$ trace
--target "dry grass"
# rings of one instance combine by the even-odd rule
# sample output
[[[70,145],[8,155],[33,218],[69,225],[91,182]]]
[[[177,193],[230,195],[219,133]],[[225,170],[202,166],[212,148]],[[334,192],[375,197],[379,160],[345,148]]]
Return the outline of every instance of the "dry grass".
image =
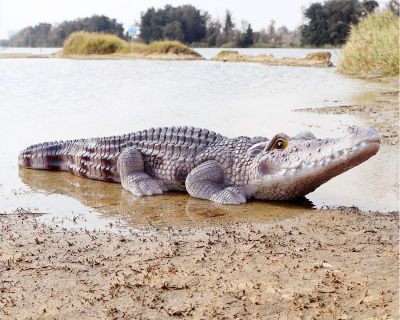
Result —
[[[70,35],[64,43],[64,55],[108,55],[113,54],[124,55],[133,54],[138,56],[161,55],[185,55],[197,57],[201,57],[199,54],[187,46],[177,41],[161,41],[153,42],[147,45],[142,43],[130,43],[114,35],[99,33],[77,32]]]
[[[338,69],[342,73],[356,76],[365,77],[395,76],[399,74],[399,18],[390,12],[383,12],[369,15],[368,17],[352,28],[349,38],[343,50],[343,57]]]
[[[121,50],[126,45],[126,41],[125,41],[114,35],[98,33],[81,32],[77,32],[72,34],[68,37],[64,43],[64,54],[71,55],[75,55],[108,54],[112,54],[117,52]]]

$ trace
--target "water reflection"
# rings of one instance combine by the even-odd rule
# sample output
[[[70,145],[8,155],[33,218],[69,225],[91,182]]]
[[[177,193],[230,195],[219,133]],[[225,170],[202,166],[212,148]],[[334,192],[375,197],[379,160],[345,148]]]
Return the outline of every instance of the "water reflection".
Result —
[[[65,172],[57,172],[23,169],[19,169],[19,175],[23,183],[32,189],[51,195],[66,196],[77,200],[92,211],[100,213],[103,217],[123,219],[129,226],[166,226],[193,225],[197,226],[244,221],[248,222],[253,221],[266,221],[272,219],[280,219],[307,213],[314,205],[305,198],[296,202],[272,202],[252,201],[244,206],[222,206],[209,201],[195,199],[184,193],[169,193],[159,196],[138,198],[122,189],[119,184],[101,182],[80,178]],[[57,197],[52,199],[56,201],[61,200]]]
[[[17,159],[19,151],[28,145],[44,141],[115,135],[159,126],[190,125],[211,129],[230,137],[242,135],[253,136],[272,136],[279,132],[295,135],[300,131],[312,131],[317,137],[336,137],[342,135],[350,125],[366,125],[370,120],[348,115],[328,115],[290,111],[298,108],[343,105],[368,102],[372,100],[393,99],[392,95],[375,93],[393,91],[388,84],[348,78],[336,73],[334,69],[277,67],[265,67],[255,64],[240,64],[205,61],[168,62],[131,60],[99,61],[84,61],[61,59],[0,59],[0,73],[5,80],[0,87],[1,136],[8,138],[2,140],[0,155],[0,211],[10,213],[21,207],[52,214],[53,219],[64,219],[78,214],[85,216],[88,226],[103,226],[121,217],[133,224],[191,223],[206,224],[222,221],[259,220],[295,215],[307,209],[298,204],[252,202],[246,206],[229,209],[215,207],[212,203],[189,198],[183,194],[170,194],[161,197],[138,199],[122,192],[120,186],[77,178],[65,173],[43,172],[20,172],[24,185],[18,177]],[[385,151],[383,147],[378,155],[360,166],[336,178],[307,196],[316,207],[327,206],[355,205],[365,210],[398,210],[398,147]],[[298,49],[289,51],[279,50],[270,53],[278,56],[306,55],[310,50]],[[248,51],[255,54],[261,51]],[[107,216],[113,219],[102,219]]]

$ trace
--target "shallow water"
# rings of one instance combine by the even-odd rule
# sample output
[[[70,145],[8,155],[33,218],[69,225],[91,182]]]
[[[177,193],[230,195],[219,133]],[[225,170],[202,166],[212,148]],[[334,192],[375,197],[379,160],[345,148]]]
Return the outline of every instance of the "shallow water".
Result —
[[[13,212],[19,207],[32,208],[39,212],[52,212],[46,219],[83,213],[88,225],[101,227],[110,223],[105,217],[124,217],[123,223],[159,225],[174,220],[176,224],[211,220],[208,215],[214,216],[213,221],[260,220],[295,214],[300,206],[306,210],[311,207],[354,205],[366,210],[378,210],[389,211],[398,209],[398,149],[383,146],[377,156],[358,167],[334,179],[306,197],[310,201],[305,204],[255,202],[247,206],[232,209],[220,208],[206,202],[175,194],[154,198],[136,199],[122,191],[118,184],[110,184],[86,180],[65,173],[23,170],[18,171],[17,160],[18,152],[28,145],[43,141],[119,134],[151,127],[170,125],[190,125],[208,128],[228,136],[247,135],[271,136],[278,132],[294,135],[299,131],[308,130],[321,137],[334,137],[344,134],[349,125],[367,125],[361,118],[339,115],[324,115],[290,111],[296,108],[351,104],[362,96],[387,90],[384,84],[347,78],[337,74],[334,68],[325,69],[296,67],[269,67],[256,64],[225,63],[204,61],[163,62],[159,61],[121,60],[8,59],[0,61],[0,102],[2,147],[0,151],[0,211]],[[308,50],[298,49],[296,54],[306,55]]]

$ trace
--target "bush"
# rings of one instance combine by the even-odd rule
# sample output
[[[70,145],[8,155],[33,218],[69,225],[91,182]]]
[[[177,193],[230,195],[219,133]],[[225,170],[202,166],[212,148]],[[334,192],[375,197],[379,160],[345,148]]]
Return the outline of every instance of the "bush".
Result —
[[[111,54],[115,53],[119,51],[126,46],[126,42],[120,38],[114,35],[99,33],[77,32],[72,34],[68,37],[64,43],[64,53],[67,54],[85,55],[96,54],[102,55],[105,54]]]
[[[187,46],[183,44],[178,41],[158,41],[148,44],[146,50],[148,55],[149,54],[180,54],[200,56],[199,54]]]
[[[64,43],[64,54],[69,55],[88,55],[95,54],[99,55],[114,54],[133,54],[146,56],[147,55],[163,55],[167,54],[184,55],[189,55],[197,57],[201,57],[198,53],[185,45],[177,41],[161,41],[153,42],[148,45],[141,43],[134,43],[132,44],[114,35],[99,33],[77,32],[70,35]]]
[[[342,59],[338,69],[342,73],[351,75],[364,77],[379,76],[394,76],[399,74],[399,18],[390,12],[383,12],[371,14],[357,25],[352,27],[349,37],[342,51]]]

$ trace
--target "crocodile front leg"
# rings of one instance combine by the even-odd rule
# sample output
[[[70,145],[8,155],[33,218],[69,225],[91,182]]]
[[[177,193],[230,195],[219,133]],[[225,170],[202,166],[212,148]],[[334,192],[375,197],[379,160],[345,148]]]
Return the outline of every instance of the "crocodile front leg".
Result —
[[[185,183],[186,188],[189,194],[194,197],[213,201],[222,204],[242,204],[246,202],[246,197],[244,189],[238,186],[231,186],[227,187],[223,185],[224,179],[224,173],[222,168],[217,161],[210,160],[203,163],[192,170],[187,177]]]
[[[163,192],[159,180],[153,178],[147,174],[144,170],[144,161],[141,152],[132,147],[130,147],[123,150],[119,156],[117,163],[117,168],[120,175],[121,184],[124,189],[128,191],[137,196],[152,195],[162,194]]]

